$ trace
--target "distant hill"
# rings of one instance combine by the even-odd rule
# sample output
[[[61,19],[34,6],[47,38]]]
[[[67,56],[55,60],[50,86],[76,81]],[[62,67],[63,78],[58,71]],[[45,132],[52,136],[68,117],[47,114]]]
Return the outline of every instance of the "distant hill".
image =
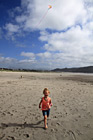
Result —
[[[0,71],[14,71],[18,72],[16,71],[21,72],[51,72],[49,71],[54,72],[69,72],[82,73],[93,73],[93,66],[89,66],[87,67],[72,68],[61,68],[63,69],[58,68],[51,70],[41,70],[27,69],[14,69],[4,68],[0,68]]]
[[[51,71],[56,72],[70,72],[83,73],[93,73],[93,66],[87,66],[89,67],[85,67],[73,68],[62,68],[64,69],[57,68]]]
[[[8,68],[0,68],[0,71],[5,71],[10,72],[8,71],[19,72],[49,72],[49,70],[42,70],[30,69],[14,69],[10,68],[12,69]]]

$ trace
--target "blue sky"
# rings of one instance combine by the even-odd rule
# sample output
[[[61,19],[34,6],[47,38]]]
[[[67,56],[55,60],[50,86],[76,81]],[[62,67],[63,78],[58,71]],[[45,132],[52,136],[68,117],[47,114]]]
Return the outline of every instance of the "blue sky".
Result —
[[[69,67],[80,67],[93,65],[93,0],[37,0],[0,0],[0,67],[12,68],[16,68],[39,69],[49,69]],[[52,5],[52,8],[48,10],[48,5]]]

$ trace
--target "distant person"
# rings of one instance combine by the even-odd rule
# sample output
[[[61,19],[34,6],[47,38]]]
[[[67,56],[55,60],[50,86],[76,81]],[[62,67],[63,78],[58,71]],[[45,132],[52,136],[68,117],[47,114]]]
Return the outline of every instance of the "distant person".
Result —
[[[50,109],[52,105],[51,98],[49,96],[50,92],[46,87],[43,91],[44,97],[43,96],[39,104],[39,108],[41,108],[44,118],[44,126],[46,130],[48,128],[47,123],[47,117],[49,117],[50,111]]]

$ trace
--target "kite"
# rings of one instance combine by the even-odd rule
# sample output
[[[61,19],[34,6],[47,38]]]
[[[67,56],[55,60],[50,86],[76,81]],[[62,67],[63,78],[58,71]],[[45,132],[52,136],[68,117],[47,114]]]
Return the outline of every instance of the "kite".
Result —
[[[48,9],[51,9],[53,7],[50,5],[48,5]]]

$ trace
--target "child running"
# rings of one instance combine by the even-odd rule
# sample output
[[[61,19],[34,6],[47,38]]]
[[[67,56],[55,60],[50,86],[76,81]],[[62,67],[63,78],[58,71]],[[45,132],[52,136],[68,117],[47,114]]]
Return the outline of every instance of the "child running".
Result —
[[[41,100],[39,104],[39,108],[41,108],[44,118],[44,125],[46,130],[48,128],[47,123],[47,117],[49,117],[50,111],[50,109],[52,105],[51,99],[52,98],[48,97],[50,93],[51,92],[47,89],[49,88],[45,88],[43,91],[44,96]],[[42,107],[41,105],[42,103]]]

